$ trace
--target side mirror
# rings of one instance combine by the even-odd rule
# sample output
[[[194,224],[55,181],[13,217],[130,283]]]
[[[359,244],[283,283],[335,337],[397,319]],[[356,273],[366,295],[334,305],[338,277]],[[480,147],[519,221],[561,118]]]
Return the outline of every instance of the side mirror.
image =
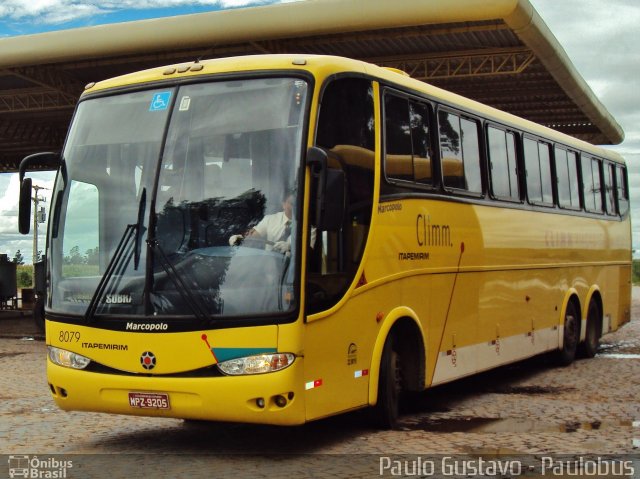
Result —
[[[24,158],[19,165],[19,179],[21,183],[19,199],[19,232],[22,234],[28,234],[30,231],[31,207],[32,181],[31,178],[25,178],[25,173],[28,169],[33,168],[54,170],[59,167],[61,158],[60,154],[51,152],[44,152],[30,155]]]
[[[32,180],[31,178],[24,178],[21,183],[19,198],[19,232],[22,234],[28,234],[30,230],[31,208]]]
[[[311,170],[312,187],[311,204],[311,222],[319,231],[337,231],[341,229],[344,221],[346,197],[346,179],[344,171],[336,169],[330,169],[327,165],[327,154],[323,149],[316,147],[310,147],[307,156],[307,164]]]
[[[19,166],[19,178],[22,183],[26,171],[30,168],[36,167],[42,170],[57,170],[60,165],[60,160],[61,158],[59,153],[49,152],[42,152],[26,156],[21,162]]]

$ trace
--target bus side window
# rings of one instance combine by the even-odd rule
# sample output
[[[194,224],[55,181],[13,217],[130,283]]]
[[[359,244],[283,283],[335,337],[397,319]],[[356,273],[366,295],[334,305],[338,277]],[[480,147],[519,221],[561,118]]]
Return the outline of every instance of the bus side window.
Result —
[[[514,133],[491,126],[488,126],[488,139],[490,166],[491,192],[495,198],[513,201],[519,201],[520,197],[517,170],[516,157],[516,139]]]
[[[578,153],[570,151],[567,152],[568,168],[568,178],[570,190],[570,197],[571,207],[578,209],[580,208],[579,177],[578,179]]]
[[[606,162],[603,163],[604,171],[603,169],[604,177],[604,185],[605,205],[606,213],[610,215],[616,215],[617,213],[615,201],[615,193],[614,176],[614,165],[610,163]]]
[[[553,205],[553,196],[551,170],[550,159],[551,161],[550,146],[548,143],[525,137],[523,140],[523,147],[526,172],[527,194],[529,201],[534,204]]]
[[[562,208],[569,208],[576,207],[576,205],[572,205],[571,196],[571,184],[569,180],[568,154],[567,150],[556,146],[554,151],[556,178],[558,197],[558,205]]]
[[[598,159],[585,155],[581,159],[583,193],[586,211],[594,213],[602,213],[602,197],[600,163]]]
[[[387,181],[409,182],[405,186],[416,184],[428,186],[433,186],[429,124],[429,108],[426,104],[398,95],[386,92],[384,97],[385,101],[384,117],[385,121],[385,173]]]
[[[412,144],[412,148],[414,181],[419,184],[423,184],[428,186],[432,186],[434,182],[432,171],[431,151],[429,125],[429,107],[425,104],[415,101],[409,100],[409,110]]]
[[[616,195],[618,207],[618,211],[621,216],[625,215],[628,211],[629,207],[629,198],[626,174],[626,169],[621,166],[616,166],[615,170],[616,174],[615,181],[616,179]]]
[[[602,178],[601,163],[602,163],[599,159],[593,158],[591,162],[592,164],[594,192],[595,207],[596,211],[602,213],[603,211],[603,189],[602,187],[603,183]]]
[[[412,146],[410,122],[409,117],[409,104],[408,99],[390,94],[385,94],[385,109],[384,113],[385,123],[385,173],[388,180],[392,181],[396,180],[409,182],[413,180],[414,175],[412,157]]]
[[[478,132],[479,126],[478,121],[465,118],[461,118],[462,144],[465,182],[466,190],[475,193],[482,193],[481,159],[480,146],[480,140]]]
[[[466,189],[466,184],[464,178],[465,173],[464,168],[461,130],[460,125],[460,117],[452,113],[442,110],[438,111],[439,134],[441,165],[444,184],[445,188]]]
[[[438,115],[440,151],[443,179],[445,188],[450,188],[460,190],[465,190],[471,193],[481,193],[482,189],[478,127],[477,121],[465,118],[457,114],[443,110],[439,110]]]

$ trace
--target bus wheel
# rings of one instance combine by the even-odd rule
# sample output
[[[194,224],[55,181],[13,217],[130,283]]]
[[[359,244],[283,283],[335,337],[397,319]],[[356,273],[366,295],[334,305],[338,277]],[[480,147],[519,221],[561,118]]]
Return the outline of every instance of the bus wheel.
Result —
[[[575,357],[579,340],[580,322],[578,315],[577,309],[572,300],[567,305],[564,321],[563,344],[562,348],[558,352],[558,361],[559,365],[564,366],[571,364]]]
[[[597,303],[592,300],[589,305],[587,319],[585,340],[580,347],[580,355],[583,357],[590,358],[594,357],[598,350],[600,338],[600,321],[601,317],[600,313],[600,309]]]
[[[395,349],[393,336],[391,333],[387,338],[384,346],[381,361],[378,388],[378,400],[374,411],[376,423],[383,429],[391,429],[396,426],[399,413],[399,408],[400,396],[402,389],[402,381],[400,357]]]

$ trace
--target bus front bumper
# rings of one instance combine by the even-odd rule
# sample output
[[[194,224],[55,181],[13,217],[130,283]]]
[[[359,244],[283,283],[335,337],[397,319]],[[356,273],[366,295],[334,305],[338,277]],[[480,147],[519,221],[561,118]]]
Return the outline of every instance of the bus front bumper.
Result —
[[[50,390],[57,405],[64,410],[78,410],[133,415],[205,420],[288,425],[305,423],[303,367],[302,358],[298,358],[290,367],[278,372],[254,375],[194,378],[120,375],[89,372],[58,366],[47,360],[47,373]],[[142,403],[139,398],[149,399],[146,404]]]

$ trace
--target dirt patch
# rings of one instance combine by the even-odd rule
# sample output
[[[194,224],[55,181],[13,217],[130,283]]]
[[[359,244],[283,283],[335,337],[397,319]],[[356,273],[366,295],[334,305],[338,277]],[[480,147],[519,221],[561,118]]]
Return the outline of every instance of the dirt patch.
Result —
[[[4,358],[8,358],[17,356],[22,355],[27,353],[21,352],[0,352],[0,359]]]
[[[548,394],[557,395],[563,392],[570,392],[575,390],[575,388],[567,387],[536,386],[515,386],[505,385],[488,391],[499,394],[513,394],[536,395],[543,395]]]

